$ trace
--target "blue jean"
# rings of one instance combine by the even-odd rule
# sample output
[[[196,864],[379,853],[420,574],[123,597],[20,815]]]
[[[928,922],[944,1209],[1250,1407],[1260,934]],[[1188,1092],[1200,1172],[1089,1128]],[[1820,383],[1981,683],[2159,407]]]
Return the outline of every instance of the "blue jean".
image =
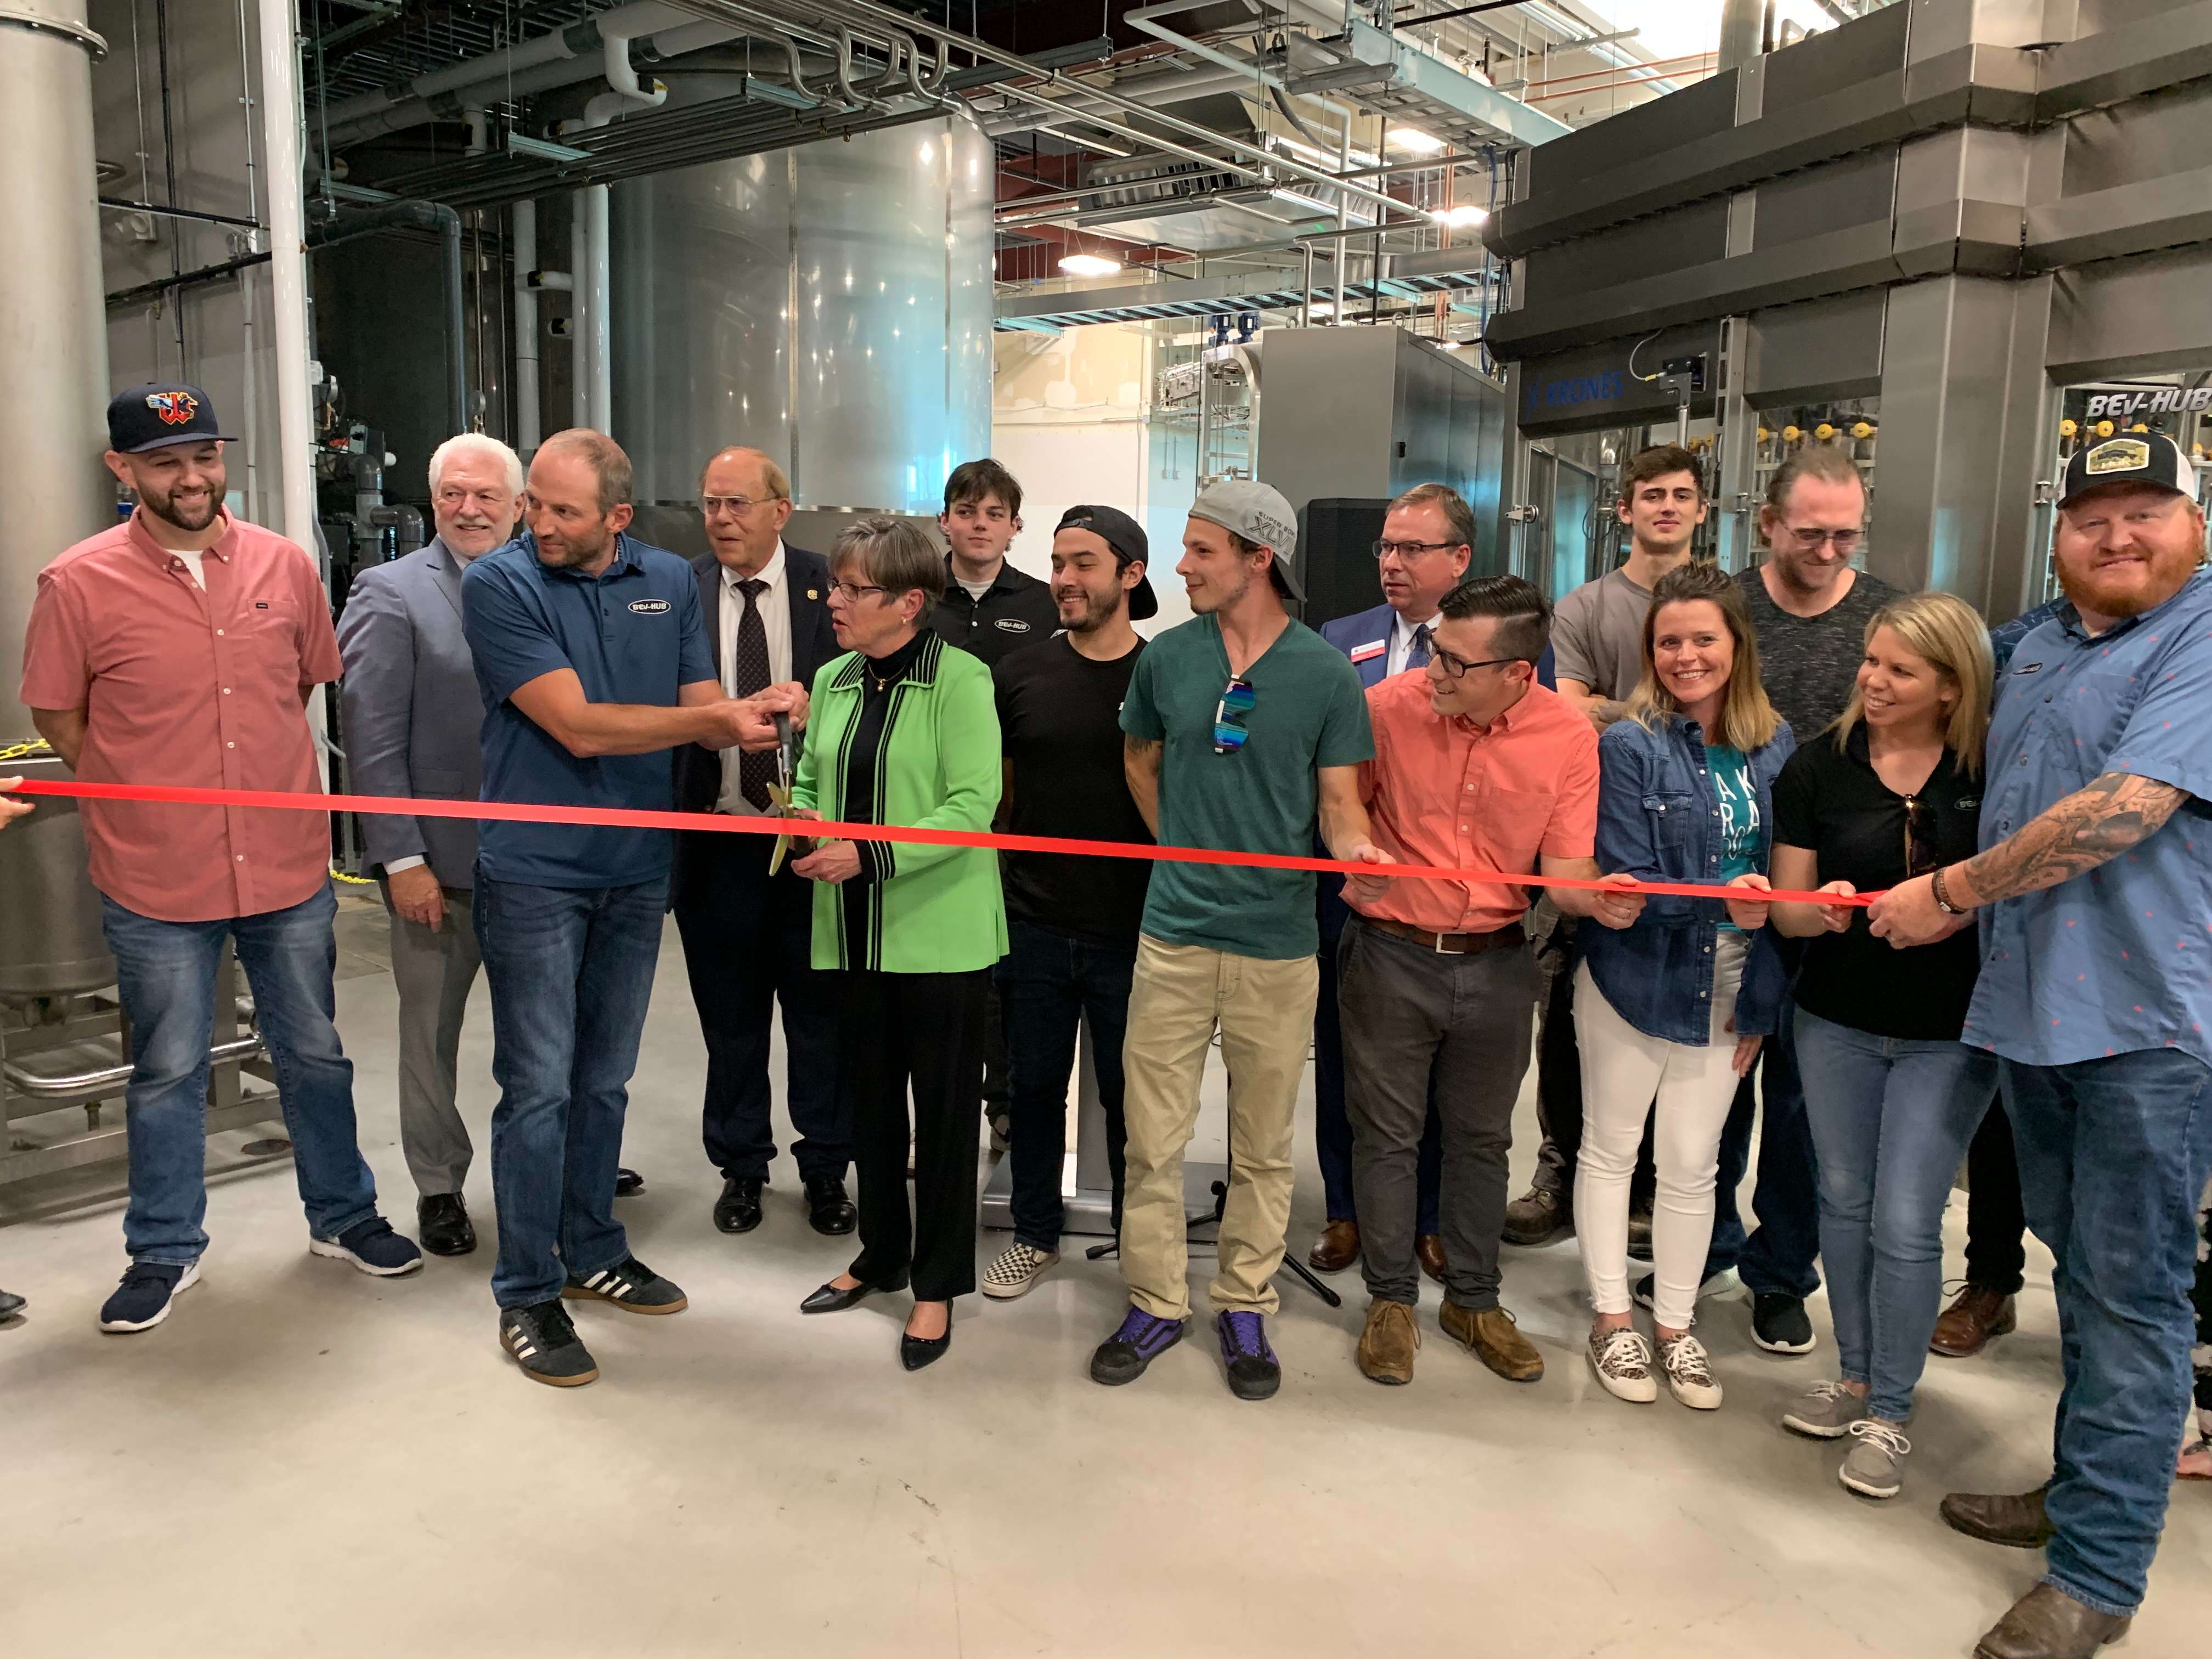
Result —
[[[1079,1021],[1089,1023],[1093,1064],[1106,1121],[1114,1224],[1118,1233],[1126,1151],[1122,1049],[1135,958],[1134,942],[1125,951],[1086,942],[1009,917],[1009,951],[995,969],[1011,1074],[1011,1205],[1016,1239],[1039,1250],[1057,1251],[1065,1222],[1061,1184],[1066,1147],[1067,1083],[1074,1064]]]
[[[2024,1205],[2031,1229],[2053,1251],[2064,1379],[2054,1428],[2054,1470],[2045,1504],[2055,1534],[2047,1548],[2048,1583],[2097,1611],[2130,1614],[2141,1603],[2166,1516],[2179,1428],[2189,1408],[2197,1204],[2212,1167],[2212,1067],[2176,1048],[2161,1048],[2051,1067],[2001,1061],[2002,1095],[2014,1128]]]
[[[1869,1415],[1896,1425],[1908,1422],[1941,1306],[1942,1269],[1942,1218],[1951,1186],[1996,1085],[1994,1056],[1957,1042],[1886,1038],[1821,1018],[1801,1009],[1795,1015],[1797,1053],[1818,1165],[1820,1243],[1843,1381],[1867,1385]]]
[[[629,1249],[611,1210],[629,1079],[633,1076],[656,967],[666,905],[667,879],[604,889],[556,889],[489,879],[478,867],[473,912],[491,1000],[495,1042],[493,1073],[501,1094],[491,1121],[491,1158],[500,1244],[491,1287],[501,1308],[528,1307],[556,1298],[568,1276],[584,1277],[625,1260]]]
[[[1741,1080],[1720,1144],[1714,1229],[1705,1269],[1706,1279],[1735,1267],[1747,1287],[1756,1294],[1780,1294],[1803,1299],[1819,1290],[1820,1206],[1814,1146],[1808,1120],[1794,1038],[1795,1003],[1784,998],[1775,1032],[1763,1042],[1754,1074]],[[1763,1114],[1754,1204],[1759,1226],[1747,1237],[1736,1194],[1748,1167],[1753,1123]]]
[[[219,958],[223,942],[230,939],[254,999],[258,1028],[273,1062],[283,1121],[294,1146],[295,1177],[312,1235],[332,1239],[377,1212],[374,1180],[358,1151],[350,1062],[343,1054],[334,1024],[335,900],[326,884],[308,898],[285,909],[201,922],[171,922],[143,916],[103,896],[103,930],[118,966],[121,1005],[130,1024],[132,1075],[125,1095],[130,1197],[124,1220],[126,1249],[134,1260],[181,1266],[197,1261],[206,1248],[205,1120]]]

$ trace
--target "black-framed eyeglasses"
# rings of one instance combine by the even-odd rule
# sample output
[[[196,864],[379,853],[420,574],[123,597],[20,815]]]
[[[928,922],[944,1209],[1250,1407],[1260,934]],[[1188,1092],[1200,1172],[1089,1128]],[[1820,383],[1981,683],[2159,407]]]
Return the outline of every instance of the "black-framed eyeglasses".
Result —
[[[1937,842],[1937,818],[1933,807],[1912,796],[1905,797],[1905,876],[1909,878],[1933,872],[1942,861]]]
[[[1232,754],[1240,750],[1249,740],[1249,732],[1244,723],[1256,703],[1256,693],[1249,681],[1241,677],[1231,678],[1218,704],[1214,726],[1213,744],[1216,754]]]
[[[882,586],[854,584],[843,581],[836,581],[832,584],[833,590],[843,598],[848,605],[857,605],[864,595],[884,593],[890,591]]]
[[[1427,553],[1448,550],[1463,544],[1458,542],[1419,542],[1379,539],[1372,544],[1372,553],[1378,562],[1394,554],[1402,560],[1410,560]]]
[[[1526,661],[1527,658],[1515,658],[1475,660],[1463,659],[1431,641],[1431,648],[1433,659],[1443,666],[1448,674],[1455,680],[1463,678],[1474,669]]]

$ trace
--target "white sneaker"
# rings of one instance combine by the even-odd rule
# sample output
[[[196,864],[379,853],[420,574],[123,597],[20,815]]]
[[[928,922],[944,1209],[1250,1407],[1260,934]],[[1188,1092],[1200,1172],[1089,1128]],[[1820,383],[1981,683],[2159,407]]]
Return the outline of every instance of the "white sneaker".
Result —
[[[1674,1398],[1685,1406],[1699,1410],[1717,1410],[1723,1402],[1723,1389],[1712,1376],[1707,1352],[1694,1336],[1686,1333],[1675,1338],[1662,1338],[1658,1343],[1659,1362],[1668,1375],[1668,1386]]]
[[[1062,1259],[1057,1251],[1042,1251],[1018,1240],[1000,1255],[988,1271],[981,1286],[985,1295],[998,1299],[1012,1299],[1025,1294]]]
[[[1586,1350],[1588,1359],[1601,1384],[1617,1398],[1631,1403],[1651,1403],[1656,1400],[1657,1384],[1651,1373],[1652,1351],[1648,1340],[1634,1328],[1624,1327],[1607,1331],[1592,1330]]]

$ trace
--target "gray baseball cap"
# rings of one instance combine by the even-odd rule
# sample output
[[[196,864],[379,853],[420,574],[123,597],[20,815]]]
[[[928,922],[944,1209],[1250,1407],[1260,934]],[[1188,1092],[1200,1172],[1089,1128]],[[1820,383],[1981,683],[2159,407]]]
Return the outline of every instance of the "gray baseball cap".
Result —
[[[1188,515],[1221,526],[1249,542],[1269,547],[1273,556],[1273,574],[1284,592],[1292,600],[1303,604],[1306,598],[1294,574],[1292,562],[1297,536],[1296,516],[1285,497],[1273,487],[1254,480],[1223,479],[1208,485],[1196,496]]]

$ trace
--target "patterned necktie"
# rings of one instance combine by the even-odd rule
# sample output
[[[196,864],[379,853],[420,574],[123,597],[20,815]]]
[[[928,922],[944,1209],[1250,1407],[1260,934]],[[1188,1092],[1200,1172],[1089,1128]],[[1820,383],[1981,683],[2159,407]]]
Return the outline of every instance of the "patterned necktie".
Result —
[[[1431,644],[1432,635],[1431,626],[1425,623],[1418,626],[1413,632],[1405,662],[1405,670],[1409,671],[1425,668],[1431,658]]]
[[[744,606],[738,624],[732,671],[732,693],[738,697],[750,696],[767,689],[771,680],[771,662],[758,597],[767,590],[768,583],[757,578],[736,582]],[[776,756],[772,751],[743,752],[739,757],[739,786],[742,797],[757,810],[765,811],[770,803],[769,787],[775,775]]]

